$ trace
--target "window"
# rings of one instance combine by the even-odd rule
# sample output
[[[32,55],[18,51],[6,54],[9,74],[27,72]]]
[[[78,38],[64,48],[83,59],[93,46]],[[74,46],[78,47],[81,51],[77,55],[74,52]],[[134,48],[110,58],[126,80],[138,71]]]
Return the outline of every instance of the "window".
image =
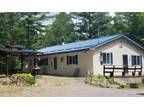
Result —
[[[39,66],[44,66],[48,65],[48,58],[42,58],[38,63]]]
[[[140,56],[132,55],[132,66],[137,65],[142,65],[142,56]]]
[[[78,56],[76,55],[74,56],[67,56],[67,65],[72,64],[78,64]]]
[[[102,53],[101,51],[100,55],[101,61],[100,59],[101,65],[104,64],[111,64],[112,66],[113,62],[113,54],[111,53]]]

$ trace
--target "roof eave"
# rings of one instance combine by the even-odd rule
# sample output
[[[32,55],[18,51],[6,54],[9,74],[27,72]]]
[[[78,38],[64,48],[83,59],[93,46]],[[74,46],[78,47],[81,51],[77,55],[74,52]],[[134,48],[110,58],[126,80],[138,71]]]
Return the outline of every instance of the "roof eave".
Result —
[[[140,48],[144,50],[144,47],[133,40],[128,37],[124,35],[122,35],[122,36],[134,44]]]
[[[36,55],[39,56],[52,55],[59,54],[67,53],[78,52],[85,51],[89,51],[91,49],[88,48],[86,49],[79,50],[69,51],[63,52],[51,53],[44,54],[44,53],[40,55]]]
[[[96,46],[90,48],[90,50],[94,50],[99,47],[111,42],[115,40],[120,38],[124,38],[131,42],[140,48],[144,50],[144,47],[134,41],[128,37],[124,35],[119,35],[118,37],[111,39],[103,43]]]
[[[95,49],[104,45],[113,41],[122,37],[122,35],[118,35],[118,36],[112,39],[110,39],[98,45],[91,47],[90,50],[95,50]]]

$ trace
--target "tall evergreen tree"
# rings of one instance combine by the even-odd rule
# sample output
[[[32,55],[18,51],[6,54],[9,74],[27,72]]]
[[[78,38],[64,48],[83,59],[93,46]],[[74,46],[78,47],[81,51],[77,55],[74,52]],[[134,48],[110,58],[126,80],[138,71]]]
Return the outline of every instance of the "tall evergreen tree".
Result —
[[[20,41],[21,38],[19,36],[21,28],[19,26],[20,22],[19,24],[20,19],[19,21],[20,18],[18,14],[20,13],[1,13],[0,18],[1,16],[0,24],[1,22],[1,29],[0,27],[1,31],[1,34],[3,42],[3,44],[8,44],[12,45],[10,44],[15,44],[19,41]]]
[[[77,37],[75,38],[82,39],[93,38],[98,37],[102,35],[106,35],[110,33],[109,32],[111,27],[111,18],[109,14],[110,13],[104,13],[88,12],[82,12],[80,13],[71,13],[76,26],[75,25],[75,30],[77,34]]]
[[[140,13],[136,12],[138,13],[130,13],[129,18],[131,23],[130,28],[130,35],[133,37],[135,37],[133,38],[139,40],[143,45],[144,43],[144,13]]]
[[[47,32],[45,37],[47,40],[46,44],[50,45],[61,44],[63,42],[68,42],[72,41],[73,29],[73,25],[70,15],[64,12],[60,12],[62,13],[59,13],[55,15],[55,19],[53,23],[51,24],[52,25],[47,27]]]
[[[35,48],[35,44],[36,44],[40,36],[45,32],[44,29],[45,27],[42,22],[42,20],[43,22],[46,18],[45,14],[47,13],[33,13],[29,12],[27,13],[21,13],[21,23],[23,27],[23,33],[25,45],[28,47]]]
[[[131,23],[129,19],[129,15],[131,15],[127,12],[119,12],[115,13],[115,16],[113,18],[113,26],[112,33],[115,34],[122,34],[129,35],[130,31],[130,23]]]
[[[118,12],[120,13],[115,13],[115,15],[113,21],[114,21],[113,30],[114,30],[113,33],[117,33],[124,34],[128,36],[136,41],[140,42],[144,44],[144,13],[138,12]]]

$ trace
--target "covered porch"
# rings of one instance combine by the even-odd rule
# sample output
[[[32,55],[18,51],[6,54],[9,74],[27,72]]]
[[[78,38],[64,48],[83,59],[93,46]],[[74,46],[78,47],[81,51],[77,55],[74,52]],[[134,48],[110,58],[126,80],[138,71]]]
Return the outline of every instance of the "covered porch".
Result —
[[[9,47],[11,48],[0,49],[0,56],[5,65],[4,66],[6,76],[9,76],[10,74],[10,63],[12,58],[19,58],[20,62],[20,68],[19,72],[22,73],[31,73],[32,71],[32,69],[36,68],[37,61],[36,57],[39,52],[32,50],[27,49],[19,47]],[[24,64],[27,62],[27,65]],[[27,67],[27,70],[24,69]]]

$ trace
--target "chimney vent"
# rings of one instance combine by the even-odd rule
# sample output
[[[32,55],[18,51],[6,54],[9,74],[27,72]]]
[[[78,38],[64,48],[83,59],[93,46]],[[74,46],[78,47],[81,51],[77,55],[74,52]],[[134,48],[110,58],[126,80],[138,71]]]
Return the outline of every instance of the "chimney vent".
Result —
[[[62,42],[62,46],[63,45],[66,43]]]

